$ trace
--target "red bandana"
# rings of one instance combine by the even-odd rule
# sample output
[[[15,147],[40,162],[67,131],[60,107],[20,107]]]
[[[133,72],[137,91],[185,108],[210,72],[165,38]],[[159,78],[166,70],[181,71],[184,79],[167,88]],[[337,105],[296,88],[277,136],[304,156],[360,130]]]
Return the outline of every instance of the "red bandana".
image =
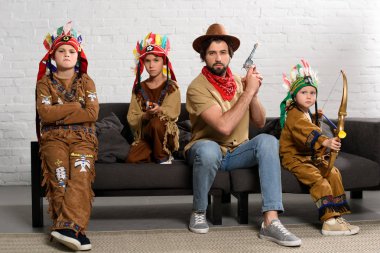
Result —
[[[231,101],[235,94],[236,90],[236,84],[231,71],[229,67],[227,69],[225,77],[221,77],[213,74],[210,72],[206,66],[204,66],[202,70],[202,73],[211,84],[215,87],[222,97],[224,101],[225,100]]]

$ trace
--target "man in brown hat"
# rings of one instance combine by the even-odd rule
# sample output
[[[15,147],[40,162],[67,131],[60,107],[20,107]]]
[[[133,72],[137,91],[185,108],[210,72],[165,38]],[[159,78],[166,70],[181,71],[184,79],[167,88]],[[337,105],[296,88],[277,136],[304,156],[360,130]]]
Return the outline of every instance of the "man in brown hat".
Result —
[[[278,142],[275,137],[265,134],[261,134],[250,140],[248,139],[249,121],[259,128],[265,126],[265,111],[259,99],[258,94],[263,78],[254,65],[250,67],[245,77],[241,78],[231,72],[229,65],[231,58],[240,45],[239,39],[227,34],[223,26],[219,24],[213,24],[208,29],[205,35],[198,37],[193,43],[194,50],[198,52],[205,63],[201,73],[192,81],[187,91],[186,107],[189,113],[192,129],[192,138],[190,142],[185,148],[185,154],[188,163],[193,166],[193,210],[190,218],[189,229],[196,233],[207,233],[209,229],[205,213],[208,202],[208,193],[218,170],[230,171],[239,168],[246,168],[258,165],[261,185],[263,221],[259,235],[263,239],[270,240],[285,246],[301,246],[301,240],[290,232],[283,226],[278,218],[278,212],[283,212],[281,181],[281,170],[278,152]]]

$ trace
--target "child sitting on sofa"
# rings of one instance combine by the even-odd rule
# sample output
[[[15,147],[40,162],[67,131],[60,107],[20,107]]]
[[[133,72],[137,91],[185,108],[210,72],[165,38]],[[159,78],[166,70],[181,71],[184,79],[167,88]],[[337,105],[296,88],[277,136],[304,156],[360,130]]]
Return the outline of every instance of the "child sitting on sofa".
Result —
[[[302,65],[298,64],[292,68],[289,81],[284,73],[284,83],[288,91],[287,97],[282,102],[280,107],[281,111],[280,123],[282,128],[280,139],[280,154],[282,166],[294,174],[300,182],[310,187],[310,194],[319,211],[319,219],[323,222],[322,231],[322,235],[350,235],[358,233],[359,227],[350,224],[341,216],[350,212],[342,182],[341,174],[337,168],[333,167],[330,173],[325,177],[321,174],[319,162],[317,164],[316,154],[326,147],[335,150],[339,150],[341,146],[340,138],[329,138],[323,135],[319,125],[318,114],[322,113],[317,108],[317,101],[318,83],[316,75],[306,61],[302,60]],[[310,108],[315,104],[315,115],[311,115]]]
[[[42,162],[43,183],[46,187],[49,204],[49,212],[53,221],[51,236],[63,244],[74,250],[91,250],[90,240],[86,237],[85,232],[89,222],[93,197],[92,184],[95,174],[94,164],[96,159],[98,143],[95,132],[95,123],[98,117],[99,107],[95,85],[91,78],[87,74],[87,59],[81,46],[82,37],[72,27],[71,21],[64,26],[59,28],[51,35],[46,36],[43,44],[48,51],[40,63],[36,87],[36,107],[37,111],[36,124],[37,136],[40,146],[40,154]]]
[[[128,122],[134,134],[134,140],[127,157],[126,162],[130,163],[149,162],[153,161],[162,164],[171,164],[173,159],[172,152],[178,150],[179,146],[179,131],[176,122],[180,113],[181,108],[180,93],[172,67],[168,57],[168,53],[170,49],[169,39],[165,36],[161,37],[159,34],[149,33],[142,41],[138,42],[134,52],[136,60],[136,78],[134,83],[132,95],[127,117]],[[141,82],[141,75],[144,70],[144,66],[149,74],[149,78]]]

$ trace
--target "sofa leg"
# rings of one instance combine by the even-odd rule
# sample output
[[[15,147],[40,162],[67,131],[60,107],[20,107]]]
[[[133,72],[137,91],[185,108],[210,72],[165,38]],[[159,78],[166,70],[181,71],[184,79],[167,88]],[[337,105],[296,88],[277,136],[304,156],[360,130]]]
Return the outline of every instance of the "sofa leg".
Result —
[[[37,142],[31,142],[31,179],[32,209],[32,227],[43,227],[43,199],[41,191],[42,191],[41,184],[41,162],[39,158],[39,147]]]
[[[248,224],[248,193],[246,192],[238,192],[240,193],[236,193],[232,194],[237,198],[237,219],[239,224]]]
[[[213,193],[209,193],[209,204],[207,210],[207,217],[211,222],[214,225],[222,225],[222,193],[221,189],[216,191],[211,192]]]
[[[363,191],[361,190],[354,190],[350,191],[350,198],[353,199],[362,199],[363,197]]]
[[[229,193],[223,193],[222,196],[222,203],[225,204],[231,203],[231,194]]]
[[[43,227],[43,200],[40,196],[37,200],[35,196],[33,196],[32,197],[32,226],[35,227]],[[31,194],[33,195],[33,193]]]

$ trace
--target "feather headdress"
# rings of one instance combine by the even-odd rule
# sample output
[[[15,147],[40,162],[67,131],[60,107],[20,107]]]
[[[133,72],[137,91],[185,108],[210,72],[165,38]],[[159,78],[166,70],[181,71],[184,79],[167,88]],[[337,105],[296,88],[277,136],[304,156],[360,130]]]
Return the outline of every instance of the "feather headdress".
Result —
[[[176,78],[171,64],[168,57],[170,49],[170,41],[166,35],[162,36],[159,34],[155,34],[151,32],[147,34],[143,40],[137,42],[136,47],[132,50],[135,58],[135,65],[136,63],[135,70],[136,78],[134,82],[134,88],[135,90],[136,84],[140,83],[141,74],[143,73],[144,69],[144,65],[143,61],[148,54],[153,54],[157,56],[163,57],[165,66],[164,65],[163,71],[164,75],[173,80],[176,81]]]
[[[78,52],[80,61],[79,63],[78,70],[82,73],[87,73],[87,67],[88,65],[87,58],[81,46],[82,41],[82,37],[77,31],[72,28],[72,22],[70,21],[64,25],[65,26],[60,27],[55,31],[51,34],[49,32],[45,37],[43,44],[47,51],[48,51],[40,62],[39,66],[39,70],[37,80],[40,80],[46,73],[46,68],[48,68],[55,73],[56,68],[51,62],[51,58],[54,54],[56,50],[62,45],[69,45],[73,46],[76,51]]]
[[[301,59],[301,64],[298,64],[293,67],[290,72],[289,79],[284,72],[283,75],[283,87],[287,90],[287,95],[280,105],[280,114],[281,112],[280,121],[281,127],[283,127],[285,123],[287,112],[288,107],[294,102],[294,99],[299,90],[307,86],[313,86],[318,92],[318,80],[316,72],[314,72],[309,64],[305,59]]]

